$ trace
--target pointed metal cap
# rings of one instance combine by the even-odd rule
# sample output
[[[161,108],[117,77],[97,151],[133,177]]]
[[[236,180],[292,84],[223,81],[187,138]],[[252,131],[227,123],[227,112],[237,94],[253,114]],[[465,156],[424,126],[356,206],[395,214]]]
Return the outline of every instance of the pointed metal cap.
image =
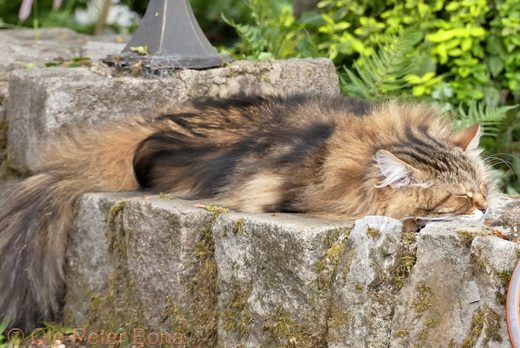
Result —
[[[221,66],[232,59],[227,55],[219,54],[210,43],[201,29],[194,15],[189,0],[150,0],[145,14],[139,27],[122,52],[121,57],[126,64],[132,65],[138,62],[144,66],[163,68],[187,68],[200,69]],[[132,51],[131,47],[147,47],[147,54],[140,55]],[[114,57],[107,57],[114,62]]]

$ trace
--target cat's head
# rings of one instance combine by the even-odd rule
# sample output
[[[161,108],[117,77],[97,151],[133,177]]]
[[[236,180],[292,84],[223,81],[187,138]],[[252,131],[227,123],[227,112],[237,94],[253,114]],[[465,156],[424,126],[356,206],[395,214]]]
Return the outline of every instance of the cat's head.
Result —
[[[481,133],[480,125],[474,125],[450,138],[442,139],[429,136],[428,133],[409,135],[415,140],[384,149],[378,150],[375,156],[375,161],[378,172],[379,183],[376,187],[385,192],[385,214],[399,219],[434,220],[443,220],[455,217],[463,217],[470,220],[480,220],[488,209],[488,201],[493,185],[477,147]]]

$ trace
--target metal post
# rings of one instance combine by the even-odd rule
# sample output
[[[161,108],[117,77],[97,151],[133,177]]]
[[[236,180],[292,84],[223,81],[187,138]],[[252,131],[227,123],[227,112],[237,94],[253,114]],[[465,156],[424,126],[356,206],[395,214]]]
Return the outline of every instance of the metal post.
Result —
[[[201,69],[220,66],[232,60],[229,56],[219,54],[204,35],[193,13],[189,0],[150,0],[145,14],[139,27],[132,37],[120,56],[110,56],[104,61],[110,64],[114,64],[121,68],[128,69],[139,63],[143,70],[162,75],[164,71],[179,68]],[[131,47],[146,48],[147,52],[136,53]]]

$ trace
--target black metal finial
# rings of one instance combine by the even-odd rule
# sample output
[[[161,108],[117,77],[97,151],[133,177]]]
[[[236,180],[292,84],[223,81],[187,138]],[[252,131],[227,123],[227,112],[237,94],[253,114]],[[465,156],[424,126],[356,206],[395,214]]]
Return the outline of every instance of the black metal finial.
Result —
[[[139,62],[144,68],[148,67],[153,71],[157,71],[157,69],[186,68],[200,69],[220,66],[232,59],[227,55],[219,54],[206,37],[200,27],[193,13],[189,0],[150,0],[145,14],[139,27],[122,52],[120,57],[109,56],[105,61],[109,63],[115,63],[122,68],[126,65],[131,66]],[[144,55],[134,52],[133,47],[146,47],[147,51]]]

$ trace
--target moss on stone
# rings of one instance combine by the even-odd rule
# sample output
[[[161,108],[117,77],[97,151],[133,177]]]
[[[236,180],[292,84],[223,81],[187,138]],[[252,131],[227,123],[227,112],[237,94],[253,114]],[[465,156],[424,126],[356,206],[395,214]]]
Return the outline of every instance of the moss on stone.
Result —
[[[429,309],[432,305],[433,292],[430,287],[426,285],[427,284],[421,281],[416,287],[417,296],[413,302],[412,306],[416,313],[416,317],[421,317],[423,313]]]
[[[230,213],[231,211],[229,209],[217,206],[208,206],[204,207],[204,209],[210,212],[221,214],[222,213]]]
[[[124,229],[123,224],[123,212],[126,200],[123,200],[118,202],[110,208],[107,218],[109,228],[105,233],[108,248],[114,267],[108,281],[108,288],[106,292],[100,293],[95,293],[90,289],[87,290],[89,295],[90,303],[87,315],[86,327],[92,331],[97,330],[110,330],[116,332],[130,332],[136,328],[146,329],[147,326],[144,314],[144,309],[135,297],[135,285],[128,268],[127,253],[127,245],[131,232]]]
[[[224,322],[223,326],[226,331],[236,331],[238,335],[239,341],[248,337],[249,333],[249,326],[253,320],[253,317],[249,308],[247,301],[250,298],[253,287],[251,281],[246,289],[241,289],[239,285],[235,284],[235,290],[233,291],[233,295],[223,307],[225,309],[221,311],[221,319]]]
[[[352,261],[356,254],[353,250],[350,250],[349,255],[348,253],[347,259],[344,266],[341,271],[341,277],[343,280],[347,280],[346,279],[350,270],[350,268]]]
[[[425,341],[428,339],[430,330],[438,325],[438,320],[434,318],[428,318],[430,319],[426,320],[425,325],[422,329],[418,331],[417,335],[417,339],[422,340],[420,341]]]
[[[471,321],[469,333],[464,339],[460,348],[469,348],[474,347],[480,337],[484,332],[485,336],[483,341],[486,347],[489,341],[502,342],[502,337],[500,336],[501,324],[501,319],[500,315],[487,306],[483,308],[478,308],[474,313]]]
[[[144,309],[135,295],[135,285],[128,267],[127,246],[131,241],[133,231],[123,228],[123,214],[125,201],[120,201],[110,208],[107,218],[109,227],[105,234],[113,268],[113,272],[109,279],[107,291],[99,294],[89,293],[90,301],[90,307],[88,312],[87,325],[90,331],[98,329],[109,330],[116,332],[130,332],[135,328],[149,329],[148,324],[149,320],[146,316]],[[199,241],[193,251],[197,262],[193,276],[187,284],[188,296],[192,302],[179,304],[169,298],[164,298],[165,304],[162,315],[163,323],[170,319],[172,327],[176,332],[180,332],[194,346],[215,346],[217,337],[216,285],[217,269],[214,257],[214,245],[213,236],[210,228],[199,231]],[[173,220],[169,222],[174,226],[178,221]]]
[[[336,342],[343,342],[347,339],[346,335],[340,334],[336,332],[344,328],[348,322],[352,320],[348,311],[342,311],[336,306],[333,303],[330,307],[330,309],[327,320],[327,343]]]
[[[190,334],[187,336],[191,344],[195,346],[215,346],[217,338],[217,299],[215,295],[217,291],[217,280],[218,272],[216,262],[214,256],[214,241],[211,229],[203,229],[199,234],[199,242],[195,247],[194,252],[197,258],[197,267],[195,277],[189,284],[188,288],[191,301],[190,306],[190,310],[186,317],[191,328]]]
[[[494,234],[488,231],[484,230],[478,232],[476,231],[459,230],[455,231],[459,236],[461,240],[462,245],[468,248],[472,246],[471,245],[475,237],[480,236],[494,236]]]
[[[173,200],[177,200],[177,198],[169,194],[166,194],[161,192],[161,193],[158,194],[157,197],[163,199]]]
[[[367,236],[373,240],[378,240],[381,236],[382,234],[380,230],[376,228],[368,227],[366,232]]]
[[[474,258],[474,262],[473,273],[476,275],[481,274],[486,268],[489,263],[489,259],[488,261],[483,255],[483,248],[479,246],[475,248]]]
[[[241,218],[237,220],[236,221],[233,227],[233,230],[232,230],[235,235],[238,234],[244,234],[244,226],[243,228],[244,223],[246,220],[245,218]]]
[[[294,347],[315,347],[324,345],[323,339],[318,333],[313,330],[314,325],[305,325],[294,321],[286,310],[281,305],[276,312],[272,314],[270,318],[263,324],[263,329],[270,332],[271,336],[275,342],[275,346]]]
[[[394,335],[395,337],[400,338],[407,336],[411,333],[410,332],[409,330],[401,330],[397,331]]]
[[[506,288],[508,287],[512,276],[512,274],[511,272],[507,270],[502,270],[504,271],[498,271],[496,274],[497,277],[500,281],[502,286]]]
[[[328,236],[327,241],[328,242],[326,252],[325,250],[324,256],[319,263],[319,284],[320,288],[327,287],[331,287],[332,278],[335,274],[337,265],[340,257],[347,244],[351,229],[346,229],[344,230],[340,230]],[[349,263],[348,267],[351,265]]]
[[[483,343],[487,344],[489,341],[502,342],[503,340],[500,334],[501,326],[501,318],[499,314],[491,309],[490,307],[486,306],[486,314],[487,312],[486,321],[486,327],[485,332],[486,336]]]
[[[415,232],[403,232],[401,233],[403,244],[407,246],[415,243],[417,239],[417,233]]]
[[[502,305],[506,305],[508,287],[512,276],[511,272],[507,270],[502,270],[504,271],[497,271],[496,273],[496,277],[498,278],[500,286],[496,293],[497,302]]]
[[[391,277],[393,282],[398,290],[402,288],[405,279],[407,278],[416,262],[416,254],[411,254],[406,253],[406,254],[401,253],[398,257],[397,261],[391,270]]]

